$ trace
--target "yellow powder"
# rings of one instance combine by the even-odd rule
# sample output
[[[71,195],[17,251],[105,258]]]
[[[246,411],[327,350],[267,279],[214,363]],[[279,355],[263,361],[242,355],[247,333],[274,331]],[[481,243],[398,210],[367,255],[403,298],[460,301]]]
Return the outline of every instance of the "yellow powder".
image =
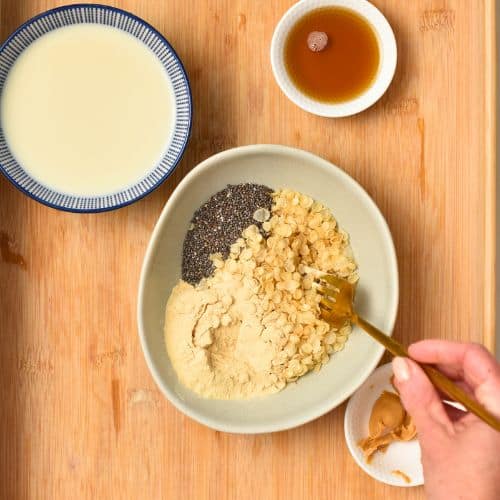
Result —
[[[180,381],[187,387],[204,397],[222,399],[242,399],[277,392],[309,371],[318,369],[328,361],[330,354],[343,348],[350,329],[350,324],[336,331],[320,318],[318,305],[320,298],[312,286],[312,277],[303,274],[303,267],[308,266],[327,272],[334,272],[352,282],[357,281],[356,266],[352,257],[346,233],[339,230],[330,212],[310,198],[294,191],[285,190],[275,193],[271,218],[263,224],[270,237],[264,239],[255,225],[248,227],[232,248],[229,256],[225,261],[219,256],[213,256],[215,273],[195,287],[182,281],[174,288],[166,307],[165,336],[168,354]]]
[[[231,278],[226,281],[221,281],[215,286],[211,282],[208,287],[194,287],[182,281],[174,289],[167,306],[166,319],[166,340],[169,356],[180,381],[186,386],[204,397],[220,399],[242,399],[253,395],[275,392],[281,388],[276,379],[270,376],[272,368],[272,361],[276,354],[277,346],[265,341],[262,335],[263,327],[261,323],[263,312],[255,295],[238,280]]]

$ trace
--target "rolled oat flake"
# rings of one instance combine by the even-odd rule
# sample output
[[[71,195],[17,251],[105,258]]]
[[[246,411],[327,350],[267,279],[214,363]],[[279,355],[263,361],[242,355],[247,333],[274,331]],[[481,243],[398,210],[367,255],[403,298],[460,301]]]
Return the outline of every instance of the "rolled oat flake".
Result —
[[[258,222],[262,223],[266,221],[270,218],[270,212],[268,209],[264,208],[259,208],[254,212],[253,217],[253,219]]]

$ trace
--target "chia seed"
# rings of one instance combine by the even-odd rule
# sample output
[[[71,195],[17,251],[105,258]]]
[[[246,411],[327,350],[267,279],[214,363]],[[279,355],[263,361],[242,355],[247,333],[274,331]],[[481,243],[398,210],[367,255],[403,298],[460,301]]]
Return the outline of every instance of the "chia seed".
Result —
[[[228,257],[231,245],[240,237],[243,230],[252,224],[257,226],[265,237],[261,221],[257,221],[254,217],[255,212],[260,208],[271,212],[273,190],[266,186],[257,184],[244,183],[236,185],[229,185],[223,190],[214,195],[194,213],[191,223],[183,244],[182,267],[182,279],[191,284],[196,284],[203,278],[212,275],[214,268],[209,256],[215,253],[221,253],[224,259]]]

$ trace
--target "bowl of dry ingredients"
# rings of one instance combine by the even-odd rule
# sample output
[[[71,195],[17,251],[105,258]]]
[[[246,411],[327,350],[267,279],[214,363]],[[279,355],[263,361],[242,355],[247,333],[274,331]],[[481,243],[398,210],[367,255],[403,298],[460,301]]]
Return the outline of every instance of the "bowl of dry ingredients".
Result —
[[[384,350],[369,337],[349,325],[335,330],[320,318],[317,294],[308,268],[334,273],[357,284],[356,307],[361,314],[384,331],[392,332],[397,310],[398,296],[397,262],[390,232],[382,215],[365,191],[347,174],[323,159],[301,150],[276,145],[256,145],[232,149],[207,159],[190,172],[173,193],[165,207],[154,230],[144,261],[139,287],[138,320],[140,339],[148,366],[161,391],[180,411],[211,428],[228,432],[255,433],[278,431],[297,426],[320,416],[339,405],[361,385],[378,363]]]

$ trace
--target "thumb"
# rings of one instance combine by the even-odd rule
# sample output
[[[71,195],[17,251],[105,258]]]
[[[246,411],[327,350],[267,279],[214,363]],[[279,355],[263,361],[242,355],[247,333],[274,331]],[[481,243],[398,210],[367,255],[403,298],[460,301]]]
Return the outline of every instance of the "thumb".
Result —
[[[400,394],[401,399],[406,410],[412,417],[414,421],[422,444],[428,439],[436,438],[436,434],[444,431],[453,432],[453,425],[446,412],[439,396],[435,389],[421,368],[413,361],[408,358],[397,357],[393,359],[392,364],[396,386]]]

